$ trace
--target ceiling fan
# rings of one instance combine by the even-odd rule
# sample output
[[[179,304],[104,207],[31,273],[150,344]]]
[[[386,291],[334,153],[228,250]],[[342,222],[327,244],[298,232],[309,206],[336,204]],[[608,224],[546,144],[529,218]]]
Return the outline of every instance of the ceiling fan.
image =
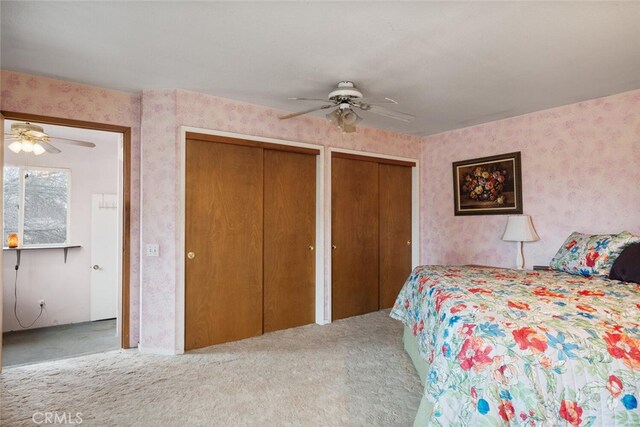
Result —
[[[59,137],[50,136],[44,132],[43,127],[27,122],[21,123],[12,123],[10,133],[5,133],[5,137],[10,141],[8,148],[12,151],[16,153],[24,152],[39,155],[47,152],[53,154],[57,154],[62,151],[50,143],[52,142],[69,144],[91,148],[95,147],[94,143]]]
[[[381,101],[370,101],[363,99],[363,95],[355,86],[353,82],[349,81],[340,81],[336,89],[329,93],[326,99],[318,98],[307,98],[299,97],[287,98],[291,100],[310,101],[323,101],[325,104],[306,110],[281,116],[279,118],[284,120],[316,111],[337,107],[336,109],[326,115],[327,119],[346,133],[355,132],[356,128],[355,125],[363,119],[356,113],[355,109],[366,111],[405,122],[411,122],[415,117],[409,114],[393,111],[383,107],[379,104],[399,104],[391,98],[385,98]]]

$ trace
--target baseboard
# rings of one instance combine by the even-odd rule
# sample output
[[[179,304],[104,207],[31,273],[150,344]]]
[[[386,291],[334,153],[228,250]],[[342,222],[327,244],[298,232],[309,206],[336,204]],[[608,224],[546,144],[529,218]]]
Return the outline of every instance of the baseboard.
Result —
[[[163,355],[176,355],[179,353],[175,350],[162,348],[144,347],[140,344],[139,343],[138,348],[138,349],[140,353],[150,354]]]

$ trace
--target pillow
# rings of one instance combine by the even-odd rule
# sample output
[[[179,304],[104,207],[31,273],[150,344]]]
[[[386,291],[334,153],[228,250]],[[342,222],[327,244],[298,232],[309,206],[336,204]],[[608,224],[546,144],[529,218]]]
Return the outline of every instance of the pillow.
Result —
[[[640,243],[635,243],[626,247],[619,256],[618,256],[613,265],[610,274],[610,279],[632,282],[640,284]]]
[[[589,276],[595,275],[608,277],[613,264],[618,255],[629,245],[633,243],[640,242],[640,238],[634,236],[630,233],[626,231],[618,234],[602,235],[588,235],[576,232],[572,233],[555,255],[550,264],[551,269],[578,275]]]

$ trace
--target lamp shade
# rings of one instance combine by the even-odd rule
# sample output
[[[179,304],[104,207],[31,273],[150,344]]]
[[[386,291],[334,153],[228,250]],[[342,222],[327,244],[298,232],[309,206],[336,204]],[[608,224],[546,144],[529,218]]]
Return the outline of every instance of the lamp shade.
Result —
[[[521,242],[536,241],[540,239],[532,223],[530,215],[515,215],[513,216],[509,216],[506,228],[502,240],[507,241],[516,241]]]
[[[16,154],[19,153],[22,151],[22,143],[18,141],[14,141],[7,147]]]

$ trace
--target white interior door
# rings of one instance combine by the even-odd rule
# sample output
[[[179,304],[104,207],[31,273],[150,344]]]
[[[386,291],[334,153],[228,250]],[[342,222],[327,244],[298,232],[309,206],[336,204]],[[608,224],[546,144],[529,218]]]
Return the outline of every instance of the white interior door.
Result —
[[[92,194],[91,241],[91,298],[90,317],[92,321],[117,317],[118,305],[118,285],[119,281],[118,264],[118,241],[119,237],[118,222],[118,199],[116,194]]]

